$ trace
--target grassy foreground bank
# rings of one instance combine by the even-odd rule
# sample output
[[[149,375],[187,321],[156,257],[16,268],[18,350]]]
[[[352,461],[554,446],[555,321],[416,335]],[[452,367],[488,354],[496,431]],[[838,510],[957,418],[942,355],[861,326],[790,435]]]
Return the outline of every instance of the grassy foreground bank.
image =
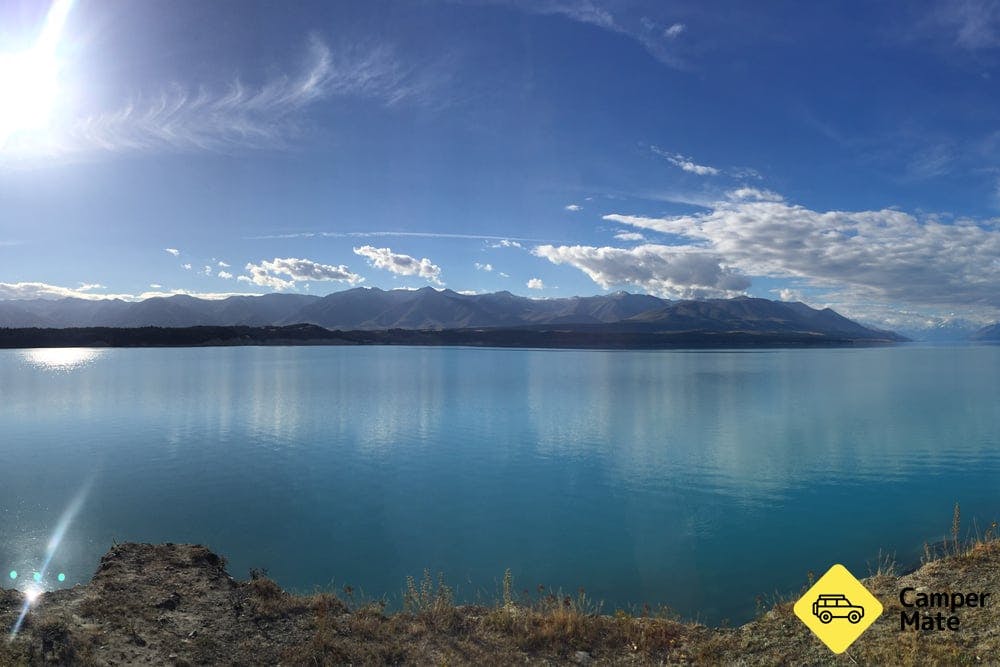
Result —
[[[980,609],[959,610],[960,631],[900,631],[899,591],[908,586],[920,591],[992,591],[1000,599],[1000,542],[991,538],[977,540],[900,577],[885,570],[864,581],[886,607],[884,615],[842,656],[834,656],[792,615],[792,601],[779,603],[748,624],[733,629],[716,629],[663,617],[596,614],[583,595],[565,597],[539,592],[529,604],[516,601],[508,578],[494,606],[454,606],[448,588],[429,579],[408,582],[404,612],[385,614],[380,604],[352,604],[349,595],[290,596],[265,576],[237,582],[226,573],[224,560],[200,545],[118,544],[108,551],[90,583],[43,594],[32,608],[18,636],[0,644],[0,664],[122,665],[142,663],[176,665],[496,664],[991,664],[1000,662],[1000,608],[996,603]],[[21,592],[0,589],[0,623],[11,628],[24,602]]]

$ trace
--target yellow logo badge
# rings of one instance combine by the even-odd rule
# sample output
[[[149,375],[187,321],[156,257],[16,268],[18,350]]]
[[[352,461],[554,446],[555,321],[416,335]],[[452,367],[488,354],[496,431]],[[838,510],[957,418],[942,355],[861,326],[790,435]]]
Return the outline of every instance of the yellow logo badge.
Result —
[[[835,654],[843,653],[883,613],[883,606],[843,565],[835,564],[794,604],[794,614]]]

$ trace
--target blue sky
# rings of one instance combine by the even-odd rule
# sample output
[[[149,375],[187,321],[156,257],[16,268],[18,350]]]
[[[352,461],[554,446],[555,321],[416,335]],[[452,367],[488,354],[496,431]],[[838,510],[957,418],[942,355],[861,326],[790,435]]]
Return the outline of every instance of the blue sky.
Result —
[[[0,113],[0,298],[139,296],[175,292],[212,295],[282,291],[324,294],[352,286],[439,287],[556,297],[624,289],[677,299],[753,295],[798,300],[890,326],[920,326],[956,316],[979,322],[1000,320],[1000,4],[975,0],[862,3],[631,2],[623,0],[427,0],[407,2],[247,2],[14,0],[0,8],[0,85],[6,98]]]

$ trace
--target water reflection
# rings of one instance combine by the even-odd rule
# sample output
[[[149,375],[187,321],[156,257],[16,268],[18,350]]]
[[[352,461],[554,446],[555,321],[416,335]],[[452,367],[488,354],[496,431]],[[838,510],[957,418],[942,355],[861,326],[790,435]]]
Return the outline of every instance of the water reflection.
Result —
[[[59,372],[68,372],[85,366],[97,360],[105,351],[100,349],[88,348],[40,348],[21,351],[22,359],[30,365],[40,369]]]

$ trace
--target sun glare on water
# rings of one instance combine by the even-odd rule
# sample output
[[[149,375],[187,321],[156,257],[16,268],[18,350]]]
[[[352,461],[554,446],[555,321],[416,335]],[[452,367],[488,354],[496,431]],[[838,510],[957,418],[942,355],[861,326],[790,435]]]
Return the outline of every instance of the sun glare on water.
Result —
[[[31,365],[44,370],[61,371],[69,371],[89,364],[101,355],[102,350],[89,348],[41,348],[22,351],[22,358]]]
[[[60,64],[58,57],[58,47],[66,19],[74,0],[55,0],[48,13],[39,37],[29,50],[12,53],[0,53],[0,150],[19,133],[45,131],[57,106],[60,90],[59,82]]]

